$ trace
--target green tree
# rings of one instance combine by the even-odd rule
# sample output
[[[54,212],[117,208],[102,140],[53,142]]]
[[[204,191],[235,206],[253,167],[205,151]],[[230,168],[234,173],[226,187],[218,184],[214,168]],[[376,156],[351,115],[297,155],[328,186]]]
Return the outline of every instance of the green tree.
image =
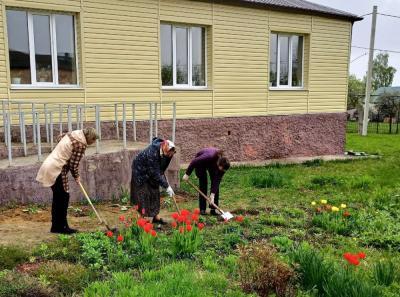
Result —
[[[363,104],[363,100],[365,97],[365,80],[358,79],[354,74],[349,75],[348,92],[347,109],[352,109],[357,108]]]
[[[389,57],[389,53],[380,53],[374,58],[373,62],[372,81],[372,92],[377,90],[378,88],[383,87],[387,87],[391,86],[396,72],[396,69],[388,64]]]

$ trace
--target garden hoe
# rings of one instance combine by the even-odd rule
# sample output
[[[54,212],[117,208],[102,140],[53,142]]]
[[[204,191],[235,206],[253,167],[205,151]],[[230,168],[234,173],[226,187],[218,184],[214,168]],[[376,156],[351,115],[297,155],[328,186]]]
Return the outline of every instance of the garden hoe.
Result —
[[[179,215],[180,215],[180,210],[176,200],[175,195],[173,195],[172,198],[175,206]],[[166,175],[163,176],[165,177],[168,184],[169,184],[169,183],[168,179]]]
[[[221,217],[226,221],[227,221],[233,218],[234,216],[229,212],[225,212],[215,204],[211,202],[211,200],[202,192],[189,180],[186,181],[190,184],[188,185],[190,185],[213,206],[221,213]]]
[[[117,230],[117,228],[110,228],[107,222],[101,217],[92,203],[91,200],[88,195],[82,184],[79,181],[78,185],[79,183],[80,188],[88,202],[92,208],[101,224],[104,224],[108,231],[116,232]]]

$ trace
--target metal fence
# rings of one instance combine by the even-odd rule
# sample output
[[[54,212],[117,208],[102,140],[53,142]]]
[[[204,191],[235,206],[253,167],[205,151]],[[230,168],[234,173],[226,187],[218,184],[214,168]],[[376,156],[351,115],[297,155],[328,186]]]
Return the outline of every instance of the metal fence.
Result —
[[[400,134],[400,113],[396,117],[390,118],[382,118],[377,114],[369,118],[372,119],[368,123],[368,134]],[[359,133],[361,126],[357,120],[352,120],[347,121],[346,132],[351,133]]]
[[[102,137],[101,132],[102,123],[110,121],[111,118],[115,123],[115,138],[120,141],[120,123],[122,123],[122,136],[121,143],[123,148],[127,149],[127,123],[131,121],[133,133],[132,137],[133,141],[137,141],[137,123],[140,121],[149,121],[149,141],[151,142],[154,136],[158,136],[158,128],[159,116],[162,108],[171,112],[172,128],[172,141],[175,141],[176,121],[176,102],[148,102],[130,101],[116,102],[101,104],[66,104],[31,101],[9,100],[1,100],[1,117],[0,128],[3,128],[4,134],[3,141],[7,148],[9,164],[12,165],[12,133],[15,128],[19,131],[19,140],[22,144],[24,155],[27,156],[27,144],[29,140],[27,136],[27,127],[32,126],[32,142],[37,149],[38,160],[40,161],[42,156],[42,141],[41,128],[44,128],[46,141],[50,146],[52,150],[54,146],[54,131],[58,130],[59,134],[76,129],[83,129],[85,123],[94,123],[96,131],[99,135],[99,140],[96,141],[96,153],[100,152],[100,146]]]

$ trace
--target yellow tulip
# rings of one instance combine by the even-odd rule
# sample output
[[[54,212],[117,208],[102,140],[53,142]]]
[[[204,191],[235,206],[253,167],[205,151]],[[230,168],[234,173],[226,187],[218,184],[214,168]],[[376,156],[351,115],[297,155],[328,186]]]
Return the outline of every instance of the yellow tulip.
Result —
[[[334,212],[340,211],[339,210],[339,208],[334,206],[330,209]]]
[[[310,203],[312,204],[311,205],[315,206],[316,204],[316,202],[314,201]]]
[[[319,201],[322,203],[320,204],[327,204],[327,200],[323,199]]]
[[[339,207],[343,208],[343,209],[347,207],[347,205],[345,204],[341,204],[341,206]]]

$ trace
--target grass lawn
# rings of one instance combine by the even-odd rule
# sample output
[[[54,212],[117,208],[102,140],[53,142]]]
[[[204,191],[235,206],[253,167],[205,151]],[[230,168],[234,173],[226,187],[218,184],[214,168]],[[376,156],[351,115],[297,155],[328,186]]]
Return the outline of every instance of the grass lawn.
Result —
[[[187,232],[185,223],[182,230],[168,228],[153,237],[135,225],[121,231],[124,239],[118,244],[116,234],[109,238],[102,234],[82,234],[72,237],[61,236],[58,240],[40,245],[29,252],[15,247],[0,247],[0,296],[185,296],[364,296],[399,296],[400,288],[400,160],[400,135],[372,135],[364,138],[353,134],[348,134],[346,149],[378,154],[379,158],[329,162],[315,161],[299,165],[275,165],[263,167],[239,167],[230,169],[226,174],[221,185],[221,207],[232,212],[241,219],[225,223],[209,216],[199,218],[206,225],[200,232],[193,223],[193,230]],[[192,210],[197,207],[196,193],[186,184],[182,184],[182,194],[192,198],[179,206]],[[25,267],[21,273],[21,262]],[[34,295],[25,294],[34,291]]]

